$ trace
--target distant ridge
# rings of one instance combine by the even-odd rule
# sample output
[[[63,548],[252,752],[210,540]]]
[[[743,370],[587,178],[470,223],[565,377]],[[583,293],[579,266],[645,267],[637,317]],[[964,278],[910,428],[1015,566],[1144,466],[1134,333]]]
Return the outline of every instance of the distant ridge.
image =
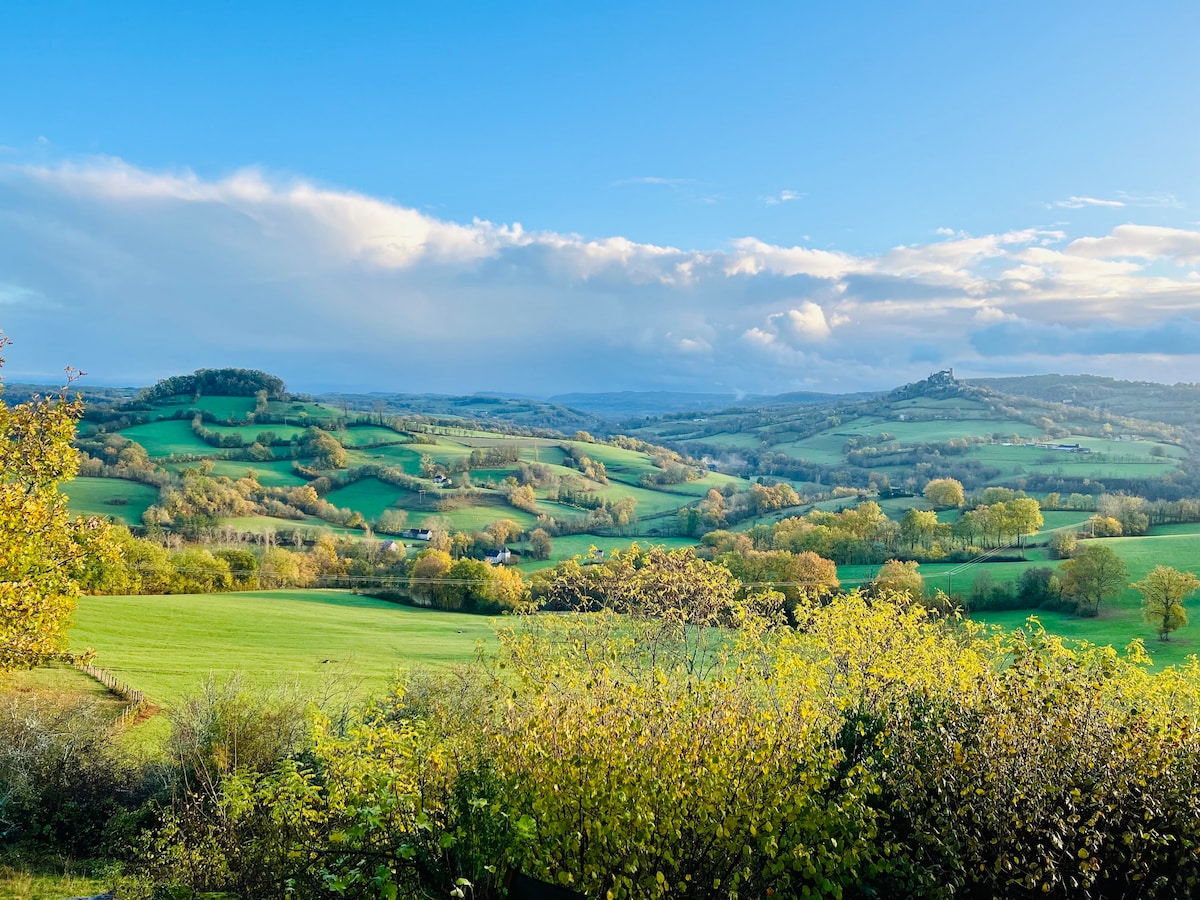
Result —
[[[585,411],[606,419],[632,418],[691,412],[720,411],[735,407],[755,408],[769,406],[822,404],[867,399],[880,396],[885,392],[868,392],[848,394],[837,394],[817,392],[791,392],[775,395],[722,393],[699,393],[664,391],[579,392],[556,395],[548,398],[549,402]]]

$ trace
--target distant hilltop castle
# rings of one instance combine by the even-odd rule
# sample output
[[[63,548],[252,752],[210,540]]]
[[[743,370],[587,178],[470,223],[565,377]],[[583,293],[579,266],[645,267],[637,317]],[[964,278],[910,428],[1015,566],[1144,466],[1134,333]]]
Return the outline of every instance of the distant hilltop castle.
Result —
[[[926,383],[932,385],[948,385],[956,383],[953,367],[933,373],[926,379]]]
[[[968,386],[955,379],[953,367],[930,374],[925,380],[906,385],[892,392],[890,396],[894,399],[904,399],[922,396],[951,396],[961,394],[967,390]]]

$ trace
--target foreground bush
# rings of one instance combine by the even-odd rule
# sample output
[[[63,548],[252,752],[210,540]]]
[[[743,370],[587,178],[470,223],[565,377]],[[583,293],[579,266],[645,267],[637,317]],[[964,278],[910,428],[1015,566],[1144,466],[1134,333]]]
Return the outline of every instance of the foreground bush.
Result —
[[[938,619],[902,597],[850,595],[797,611],[797,628],[779,626],[778,595],[739,600],[719,582],[698,594],[702,603],[662,590],[617,612],[527,616],[500,631],[501,649],[488,668],[435,681],[409,679],[392,699],[341,725],[319,717],[304,751],[285,753],[278,765],[230,770],[210,799],[168,819],[156,845],[161,855],[202,845],[212,876],[194,887],[239,889],[252,896],[497,896],[510,867],[596,897],[948,897],[952,896],[1167,897],[1191,894],[1200,873],[1200,672],[1195,664],[1150,675],[1141,649],[1068,648],[1033,624],[1011,636],[988,635],[964,622]],[[187,882],[185,866],[161,864],[158,878]]]

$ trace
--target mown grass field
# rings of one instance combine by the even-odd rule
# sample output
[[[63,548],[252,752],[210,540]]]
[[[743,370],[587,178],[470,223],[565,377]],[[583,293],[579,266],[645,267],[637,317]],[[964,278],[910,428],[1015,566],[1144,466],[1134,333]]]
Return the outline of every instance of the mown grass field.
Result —
[[[210,676],[221,680],[236,672],[257,683],[272,684],[294,680],[316,688],[335,674],[348,672],[361,679],[364,693],[384,690],[399,667],[449,667],[473,659],[477,641],[492,641],[492,632],[486,617],[414,609],[358,596],[343,591],[295,590],[193,595],[86,597],[81,600],[71,634],[72,650],[96,649],[96,663],[151,697],[158,704],[168,706],[197,691]]]
[[[139,525],[147,508],[158,500],[159,491],[151,486],[125,479],[84,477],[79,477],[64,485],[62,490],[69,498],[69,508],[73,515],[111,517],[122,524]],[[114,504],[113,500],[123,500],[127,502]]]

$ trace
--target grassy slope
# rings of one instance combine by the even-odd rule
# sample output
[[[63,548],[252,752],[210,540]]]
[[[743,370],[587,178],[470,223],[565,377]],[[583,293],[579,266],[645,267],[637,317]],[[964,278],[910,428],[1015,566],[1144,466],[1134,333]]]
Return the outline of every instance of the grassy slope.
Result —
[[[485,617],[411,609],[338,591],[297,590],[203,595],[87,597],[80,602],[71,644],[77,650],[90,646],[97,650],[97,663],[167,706],[198,688],[210,674],[220,678],[239,671],[254,680],[274,683],[294,679],[315,686],[345,666],[364,679],[364,690],[383,690],[398,667],[455,665],[472,659],[477,640],[490,640],[491,630]]]

